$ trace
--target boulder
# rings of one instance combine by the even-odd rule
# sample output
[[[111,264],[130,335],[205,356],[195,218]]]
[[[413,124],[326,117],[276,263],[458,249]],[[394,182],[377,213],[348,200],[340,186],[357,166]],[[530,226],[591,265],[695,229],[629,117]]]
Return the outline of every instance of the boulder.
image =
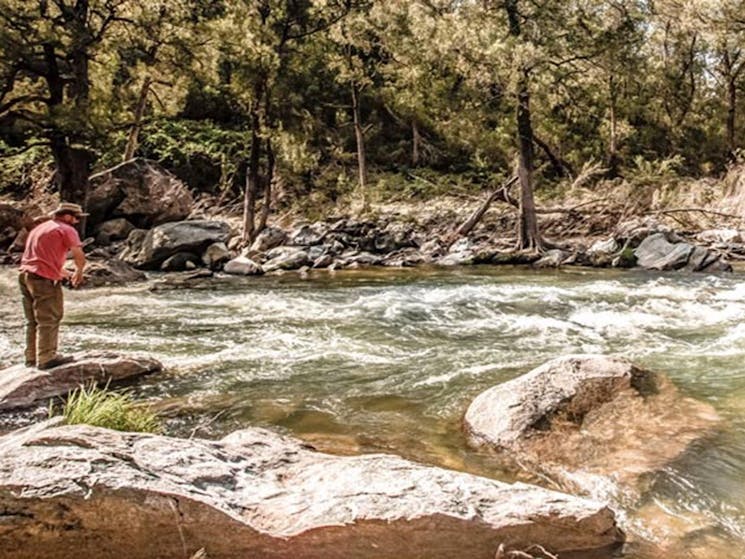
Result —
[[[170,256],[161,264],[160,269],[161,271],[170,272],[178,272],[195,270],[201,263],[201,258],[192,252],[179,252]]]
[[[128,248],[121,254],[120,258],[138,268],[145,269],[157,269],[167,258],[181,252],[200,254],[209,246],[214,243],[227,241],[230,233],[228,224],[218,221],[208,221],[196,220],[170,223],[160,225],[147,232],[141,241],[133,237],[134,231],[128,239]]]
[[[233,275],[259,275],[264,273],[264,272],[261,266],[252,260],[244,256],[240,256],[227,262],[222,270],[226,273]]]
[[[619,223],[616,227],[612,236],[619,245],[628,247],[635,248],[645,239],[650,236],[658,233],[664,235],[669,241],[677,241],[671,228],[658,222],[655,218],[647,216],[642,218],[638,217]]]
[[[135,269],[126,263],[118,259],[112,259],[105,261],[101,261],[89,262],[85,271],[85,280],[81,288],[92,288],[96,287],[127,284],[139,281],[144,281],[146,277],[145,273]]]
[[[608,239],[596,241],[587,251],[586,255],[588,260],[591,265],[601,267],[611,265],[616,255],[621,249],[617,241],[612,237]]]
[[[309,246],[318,245],[322,243],[326,234],[328,231],[328,226],[323,223],[314,223],[300,226],[290,234],[289,240],[289,244],[297,246]]]
[[[417,243],[415,239],[416,235],[413,229],[408,225],[394,222],[389,224],[381,231],[374,232],[373,241],[374,252],[381,253],[390,253],[405,248],[416,247]]]
[[[637,264],[645,269],[656,270],[674,270],[682,268],[686,265],[694,249],[692,245],[683,242],[673,243],[668,242],[664,234],[660,233],[656,233],[644,239],[634,252],[637,259]]]
[[[696,240],[706,243],[722,243],[726,244],[741,243],[743,242],[743,237],[739,231],[734,229],[711,229],[702,231],[696,235]]]
[[[231,254],[228,248],[224,242],[217,242],[219,243],[214,243],[207,247],[207,248],[202,255],[202,261],[205,266],[213,270],[218,270],[231,259]]]
[[[141,357],[125,356],[113,353],[87,353],[76,356],[73,362],[44,371],[19,365],[9,367],[0,371],[0,410],[28,407],[41,400],[64,395],[80,386],[92,382],[100,384],[162,371],[162,366],[157,360]]]
[[[182,220],[188,216],[194,203],[193,196],[185,184],[154,161],[138,158],[123,163],[90,177],[90,191],[86,209],[91,213],[87,224],[94,225],[110,219],[124,217],[139,228],[148,228],[164,223]]]
[[[419,249],[413,248],[405,248],[394,252],[386,256],[382,263],[384,266],[395,267],[413,267],[429,261],[420,253]]]
[[[550,249],[542,257],[533,263],[533,266],[537,268],[557,268],[567,261],[572,255],[566,251],[558,249]]]
[[[307,250],[297,247],[278,247],[267,252],[267,261],[263,263],[262,267],[265,272],[269,272],[277,270],[294,270],[313,263],[309,259]]]
[[[611,511],[602,504],[519,483],[511,485],[459,472],[424,466],[390,455],[334,456],[317,452],[295,440],[261,429],[242,430],[217,441],[120,432],[83,425],[57,426],[46,423],[17,431],[0,439],[0,531],[3,559],[121,558],[138,559],[192,557],[196,552],[209,558],[366,559],[386,557],[442,559],[494,557],[499,545],[518,550],[536,544],[556,554],[580,550],[597,559],[608,557],[623,538]]]
[[[287,242],[288,236],[286,232],[280,229],[271,227],[267,227],[259,233],[250,248],[250,251],[254,253],[259,253],[264,252],[281,245]]]
[[[103,245],[108,244],[113,241],[127,239],[131,231],[135,229],[134,225],[124,218],[111,219],[100,224],[95,228],[94,233],[97,243]]]
[[[710,405],[681,396],[667,377],[637,367],[623,359],[598,355],[575,355],[555,359],[517,378],[494,387],[480,394],[471,404],[466,412],[464,425],[472,445],[494,448],[509,466],[529,469],[530,473],[550,478],[561,487],[590,494],[598,498],[609,498],[622,491],[627,494],[643,490],[644,476],[663,468],[683,453],[693,441],[710,434],[721,420]]]

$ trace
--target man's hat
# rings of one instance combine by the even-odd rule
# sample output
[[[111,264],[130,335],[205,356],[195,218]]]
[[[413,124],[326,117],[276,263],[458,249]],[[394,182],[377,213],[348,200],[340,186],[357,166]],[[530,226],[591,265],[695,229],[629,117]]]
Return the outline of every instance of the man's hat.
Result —
[[[90,214],[83,212],[82,207],[78,204],[73,203],[61,202],[57,208],[50,213],[50,215],[55,216],[67,214],[73,215],[79,217],[87,216]]]

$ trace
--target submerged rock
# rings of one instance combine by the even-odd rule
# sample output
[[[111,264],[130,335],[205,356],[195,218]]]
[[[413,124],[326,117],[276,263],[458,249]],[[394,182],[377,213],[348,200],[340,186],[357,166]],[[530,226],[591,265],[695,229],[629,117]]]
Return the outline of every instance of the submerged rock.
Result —
[[[261,429],[242,430],[218,441],[118,432],[86,426],[47,427],[41,424],[0,438],[0,531],[4,559],[56,559],[81,557],[142,559],[191,556],[201,548],[210,559],[243,557],[309,559],[359,559],[387,557],[440,559],[493,557],[498,547],[523,548],[536,543],[553,552],[586,551],[598,559],[611,556],[610,549],[624,540],[611,511],[601,504],[523,484],[510,485],[471,475],[417,464],[389,455],[342,457],[318,453],[292,439]]]
[[[499,452],[510,465],[529,468],[531,473],[549,477],[564,487],[604,497],[622,492],[634,493],[641,490],[641,483],[645,475],[659,470],[681,455],[692,442],[710,433],[721,420],[710,405],[682,396],[666,376],[641,369],[622,359],[595,355],[577,355],[555,359],[517,378],[494,387],[479,395],[467,409],[464,424],[473,445],[490,446]]]
[[[0,411],[31,406],[37,401],[64,395],[82,385],[90,383],[105,384],[111,381],[115,381],[161,371],[162,364],[152,358],[125,356],[113,353],[88,353],[76,356],[73,362],[44,371],[22,365],[11,366],[0,371]]]

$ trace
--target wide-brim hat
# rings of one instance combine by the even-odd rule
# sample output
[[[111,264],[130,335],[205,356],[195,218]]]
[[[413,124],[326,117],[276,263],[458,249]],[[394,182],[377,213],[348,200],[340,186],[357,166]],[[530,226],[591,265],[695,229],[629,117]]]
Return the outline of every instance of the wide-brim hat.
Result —
[[[57,208],[50,212],[50,216],[55,216],[65,214],[70,214],[79,217],[89,216],[89,213],[84,212],[82,207],[78,204],[73,203],[61,202]]]

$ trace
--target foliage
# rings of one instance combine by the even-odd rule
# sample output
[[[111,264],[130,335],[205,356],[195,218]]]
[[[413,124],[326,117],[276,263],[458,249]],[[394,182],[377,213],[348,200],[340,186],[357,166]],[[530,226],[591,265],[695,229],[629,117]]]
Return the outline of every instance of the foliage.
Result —
[[[74,184],[70,160],[85,152],[96,169],[120,162],[139,107],[143,108],[138,154],[157,159],[187,178],[199,190],[240,192],[249,167],[258,198],[277,176],[297,182],[289,188],[300,198],[326,188],[329,198],[353,185],[359,145],[365,150],[371,188],[405,196],[437,192],[420,181],[386,179],[379,189],[374,183],[379,176],[464,173],[484,177],[509,174],[518,148],[514,97],[522,79],[527,76],[539,188],[570,183],[590,160],[607,169],[607,175],[649,184],[652,174],[671,170],[649,162],[679,160],[675,173],[699,176],[723,172],[745,146],[745,22],[745,1],[709,0],[699,2],[620,0],[547,0],[495,2],[328,0],[185,1],[71,0],[48,2],[0,1],[0,152],[29,150],[3,162],[0,190],[28,184],[28,172],[47,152],[55,158],[58,183]],[[511,34],[507,5],[519,6],[521,35]]]
[[[143,432],[158,432],[161,428],[158,418],[153,412],[135,403],[129,393],[108,391],[108,387],[99,388],[94,385],[82,386],[70,394],[61,413],[68,424],[85,424],[122,431]],[[50,409],[51,416],[54,409]]]
[[[28,192],[35,186],[49,177],[51,164],[51,156],[48,150],[41,146],[34,147],[17,154],[0,140],[0,154],[4,154],[0,168],[0,194],[14,194],[18,195]]]

